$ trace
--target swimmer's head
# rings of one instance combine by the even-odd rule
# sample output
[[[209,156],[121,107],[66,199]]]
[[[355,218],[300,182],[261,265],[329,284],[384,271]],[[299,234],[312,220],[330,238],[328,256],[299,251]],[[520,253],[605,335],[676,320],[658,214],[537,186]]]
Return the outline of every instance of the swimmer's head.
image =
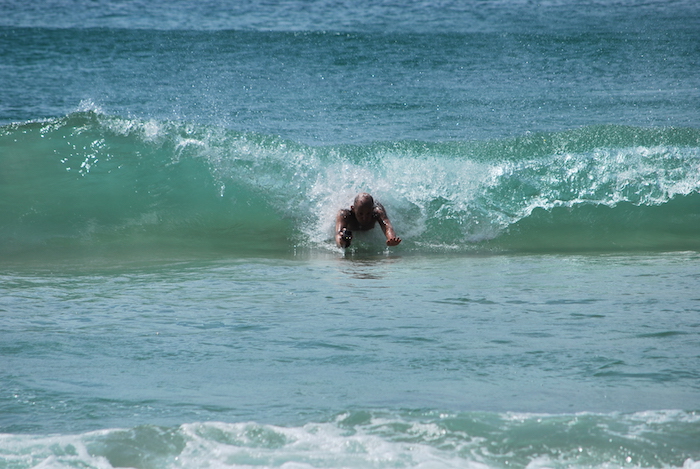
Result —
[[[374,207],[374,199],[369,193],[360,193],[355,197],[354,204],[350,209],[353,211],[358,222],[362,225],[371,223],[373,219]]]

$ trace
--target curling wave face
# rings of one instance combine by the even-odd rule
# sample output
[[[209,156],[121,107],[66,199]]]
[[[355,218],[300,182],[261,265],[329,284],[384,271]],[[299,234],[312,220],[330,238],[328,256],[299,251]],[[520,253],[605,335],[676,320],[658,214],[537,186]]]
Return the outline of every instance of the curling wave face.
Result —
[[[137,250],[169,252],[204,251],[219,255],[287,254],[297,249],[334,250],[331,238],[335,211],[349,204],[357,191],[369,191],[383,203],[404,241],[403,252],[698,250],[700,241],[700,131],[693,129],[649,129],[614,126],[586,127],[563,132],[526,135],[504,140],[431,143],[412,141],[380,142],[363,145],[310,146],[267,135],[237,132],[219,127],[169,121],[127,119],[88,109],[59,118],[0,127],[0,215],[4,221],[0,229],[0,254],[7,258],[42,253],[100,253],[108,255]],[[356,249],[378,249],[372,235],[358,240]]]

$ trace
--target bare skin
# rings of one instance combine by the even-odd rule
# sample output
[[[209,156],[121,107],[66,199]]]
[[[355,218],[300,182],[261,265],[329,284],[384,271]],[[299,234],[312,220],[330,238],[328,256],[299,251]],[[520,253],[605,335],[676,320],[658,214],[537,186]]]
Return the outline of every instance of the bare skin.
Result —
[[[401,243],[401,238],[397,237],[393,227],[382,205],[374,200],[370,194],[362,193],[355,198],[354,204],[349,209],[341,209],[336,218],[336,233],[335,237],[336,243],[340,248],[345,248],[350,246],[352,239],[351,231],[366,231],[372,229],[378,223],[383,232],[386,237],[386,246],[395,246]]]

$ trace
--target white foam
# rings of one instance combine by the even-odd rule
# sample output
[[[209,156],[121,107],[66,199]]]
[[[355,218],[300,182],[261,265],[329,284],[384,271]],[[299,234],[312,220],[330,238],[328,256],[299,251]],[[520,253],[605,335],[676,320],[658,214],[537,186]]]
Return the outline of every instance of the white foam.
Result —
[[[4,467],[47,469],[59,469],[81,467],[100,469],[109,469],[113,467],[106,458],[90,454],[83,440],[96,436],[108,434],[113,430],[107,430],[79,435],[44,436],[24,435],[0,435],[0,453],[2,457],[1,461],[9,465]]]
[[[345,429],[333,423],[320,423],[307,424],[301,427],[282,427],[250,423],[240,424],[207,423],[183,426],[183,432],[188,436],[189,442],[179,459],[179,467],[201,467],[205,462],[208,467],[220,468],[229,467],[246,468],[261,467],[306,468],[330,467],[347,468],[371,468],[400,467],[425,469],[450,468],[485,469],[487,465],[478,461],[465,459],[450,451],[442,451],[422,441],[395,441],[380,434],[374,434],[366,428]],[[408,430],[419,440],[424,437],[429,440],[443,435],[444,431],[432,424],[417,423]],[[208,435],[214,429],[228,436],[225,442],[212,440]],[[273,441],[272,447],[265,447],[251,436],[267,435],[267,443]]]
[[[7,467],[54,469],[81,467],[104,469],[112,467],[107,455],[114,454],[122,448],[139,447],[139,454],[132,460],[138,467],[171,468],[205,467],[214,469],[235,468],[357,468],[478,469],[516,467],[528,469],[568,468],[609,469],[619,466],[622,460],[627,467],[645,469],[646,465],[636,463],[645,456],[632,453],[611,454],[609,447],[596,448],[566,444],[558,448],[541,440],[545,453],[533,452],[531,443],[514,441],[511,426],[548,424],[567,427],[583,416],[590,417],[598,429],[613,421],[629,429],[622,437],[633,440],[636,432],[646,425],[653,427],[661,424],[698,423],[698,415],[679,411],[651,411],[632,414],[581,414],[561,415],[512,413],[496,415],[497,419],[487,418],[492,428],[487,437],[442,425],[443,419],[460,419],[454,415],[441,415],[419,420],[391,415],[380,415],[369,418],[361,424],[349,425],[350,414],[341,414],[332,422],[307,424],[288,427],[251,422],[233,423],[213,422],[184,424],[177,428],[155,432],[167,438],[161,442],[156,441],[152,452],[141,442],[138,430],[112,429],[76,435],[44,436],[18,435],[0,435],[0,452]],[[700,462],[687,457],[682,464],[682,469],[700,469]],[[671,469],[673,465],[661,463],[660,468]],[[479,420],[479,414],[464,421]],[[169,443],[174,440],[181,441],[182,445]],[[617,435],[608,429],[611,437]],[[169,453],[162,450],[169,446]]]

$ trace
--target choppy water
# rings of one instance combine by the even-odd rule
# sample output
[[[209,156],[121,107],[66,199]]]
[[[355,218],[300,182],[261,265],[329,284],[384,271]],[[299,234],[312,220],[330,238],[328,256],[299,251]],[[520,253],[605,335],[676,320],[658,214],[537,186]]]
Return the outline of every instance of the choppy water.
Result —
[[[490,466],[573,466],[691,467],[697,459],[698,329],[698,254],[435,257],[431,256],[240,260],[150,266],[64,266],[64,272],[16,273],[2,276],[3,347],[2,446],[7,467],[30,467],[43,461],[52,468],[67,465],[150,467],[249,466],[355,467]]]
[[[700,456],[700,263],[700,8],[696,2],[510,2],[269,2],[58,2],[0,3],[0,468],[51,467],[530,467],[698,467]],[[345,254],[332,245],[333,217],[358,191],[369,191],[385,205],[403,244],[386,249],[379,233],[363,233]]]

